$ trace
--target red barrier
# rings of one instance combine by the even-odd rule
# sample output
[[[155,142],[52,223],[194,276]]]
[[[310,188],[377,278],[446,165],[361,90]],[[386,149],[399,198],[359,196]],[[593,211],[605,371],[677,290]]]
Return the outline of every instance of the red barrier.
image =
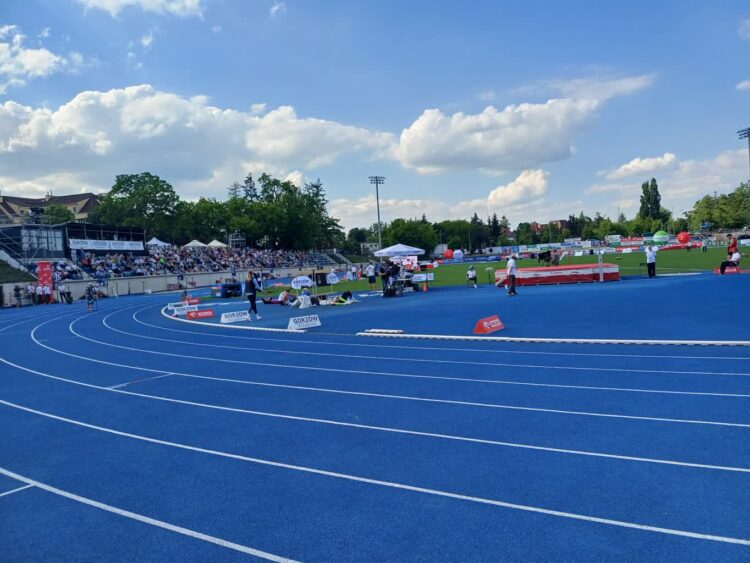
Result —
[[[474,329],[474,334],[489,334],[501,330],[505,328],[505,326],[497,314],[489,317],[483,318],[478,321]]]
[[[207,318],[211,318],[215,317],[215,311],[212,309],[208,309],[204,310],[192,311],[187,312],[186,318],[189,320]]]
[[[190,297],[182,301],[186,302],[189,305],[196,305],[200,304],[200,299],[198,298],[194,298]]]

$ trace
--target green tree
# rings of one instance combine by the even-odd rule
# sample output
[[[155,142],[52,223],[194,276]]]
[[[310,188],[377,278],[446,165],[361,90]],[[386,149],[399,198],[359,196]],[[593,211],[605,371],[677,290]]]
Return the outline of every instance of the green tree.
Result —
[[[652,178],[650,182],[645,182],[641,185],[642,193],[640,197],[640,205],[639,214],[641,217],[655,219],[663,219],[661,203],[661,198],[655,178]]]
[[[433,226],[418,219],[404,219],[400,218],[393,221],[383,230],[383,242],[385,246],[390,246],[399,243],[424,249],[427,255],[431,254],[438,243],[438,237]]]
[[[172,231],[179,197],[169,183],[148,172],[138,174],[117,175],[114,185],[101,204],[92,213],[89,222],[116,225],[143,227],[149,236],[169,237]]]
[[[51,224],[59,224],[71,222],[75,219],[75,215],[65,206],[57,204],[53,204],[44,208],[44,216],[49,220]]]

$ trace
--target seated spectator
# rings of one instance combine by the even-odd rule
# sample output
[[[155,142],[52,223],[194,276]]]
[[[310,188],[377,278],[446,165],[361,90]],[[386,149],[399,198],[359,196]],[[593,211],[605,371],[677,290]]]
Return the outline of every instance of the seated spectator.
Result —
[[[741,258],[741,253],[735,249],[731,256],[728,257],[728,260],[724,261],[720,266],[720,274],[724,275],[727,267],[739,267],[740,262]]]

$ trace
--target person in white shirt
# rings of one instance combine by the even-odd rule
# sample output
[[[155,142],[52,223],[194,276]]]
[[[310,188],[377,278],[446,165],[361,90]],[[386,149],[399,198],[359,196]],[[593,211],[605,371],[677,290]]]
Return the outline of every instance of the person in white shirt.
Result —
[[[656,275],[656,253],[651,246],[648,246],[646,250],[646,260],[648,275],[649,278],[654,278]]]
[[[366,274],[371,291],[375,289],[376,280],[375,269],[374,263],[370,262],[367,266],[365,270]]]
[[[43,304],[43,288],[41,284],[38,284],[35,289],[36,301],[37,304]]]
[[[44,285],[43,289],[44,299],[44,303],[49,305],[52,301],[52,293],[51,286],[49,285]]]
[[[470,266],[467,272],[467,283],[472,283],[474,288],[477,288],[477,273],[473,265],[471,266]]]
[[[516,278],[517,268],[516,264],[515,255],[511,255],[508,261],[506,269],[508,282],[508,296],[516,296]]]
[[[720,266],[720,274],[724,275],[727,267],[738,267],[741,259],[741,254],[736,248],[727,261],[722,262]]]

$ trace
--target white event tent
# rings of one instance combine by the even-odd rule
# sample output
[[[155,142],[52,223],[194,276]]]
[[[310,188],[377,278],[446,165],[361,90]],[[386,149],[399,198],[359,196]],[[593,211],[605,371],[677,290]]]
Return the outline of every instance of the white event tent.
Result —
[[[377,257],[392,257],[415,256],[419,256],[426,253],[423,249],[413,247],[402,244],[397,244],[380,250],[378,250],[373,254]]]
[[[161,247],[170,246],[169,243],[164,242],[155,237],[152,238],[152,239],[147,242],[146,243],[147,246],[154,246]]]
[[[206,245],[197,240],[192,240],[192,241],[183,246],[183,248],[192,248],[205,247]]]
[[[226,248],[228,245],[215,239],[206,245],[209,247],[216,248]]]

